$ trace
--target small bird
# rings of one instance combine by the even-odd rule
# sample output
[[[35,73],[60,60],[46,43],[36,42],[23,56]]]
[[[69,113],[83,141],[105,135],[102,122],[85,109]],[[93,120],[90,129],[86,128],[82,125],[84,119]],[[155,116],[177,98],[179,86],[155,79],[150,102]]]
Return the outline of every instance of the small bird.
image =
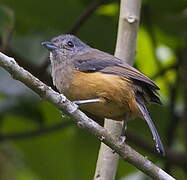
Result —
[[[52,68],[52,75],[53,83],[58,90],[79,106],[82,111],[103,119],[108,118],[119,121],[124,120],[126,115],[130,118],[140,117],[144,119],[147,123],[154,139],[157,152],[163,155],[165,154],[164,148],[158,133],[152,121],[146,106],[151,102],[161,104],[157,91],[159,88],[154,82],[137,70],[120,59],[107,53],[91,47],[83,42],[75,36],[70,34],[64,34],[53,38],[50,42],[44,42],[41,44],[50,51],[50,57]]]

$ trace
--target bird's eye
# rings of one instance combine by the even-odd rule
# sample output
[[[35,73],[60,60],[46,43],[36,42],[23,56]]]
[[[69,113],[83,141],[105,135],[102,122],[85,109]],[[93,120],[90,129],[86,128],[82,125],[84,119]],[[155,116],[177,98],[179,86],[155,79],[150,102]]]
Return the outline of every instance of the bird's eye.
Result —
[[[69,47],[73,48],[74,46],[73,42],[72,41],[68,41],[67,43]]]

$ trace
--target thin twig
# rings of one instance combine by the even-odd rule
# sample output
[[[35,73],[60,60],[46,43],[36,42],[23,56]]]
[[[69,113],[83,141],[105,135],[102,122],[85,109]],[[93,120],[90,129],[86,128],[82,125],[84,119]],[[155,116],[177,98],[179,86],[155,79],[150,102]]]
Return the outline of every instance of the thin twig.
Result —
[[[104,0],[94,0],[81,14],[79,17],[78,15],[78,17],[72,27],[72,29],[71,27],[68,33],[72,34],[76,34],[79,29],[83,23],[85,23],[87,19],[91,16],[96,9],[106,1]]]
[[[1,133],[0,138],[0,142],[4,141],[13,140],[22,140],[27,138],[31,138],[46,134],[47,133],[56,132],[57,130],[61,130],[72,125],[74,123],[71,121],[65,121],[63,122],[57,123],[53,125],[44,127],[41,127],[38,129],[22,132],[7,134],[2,135]]]

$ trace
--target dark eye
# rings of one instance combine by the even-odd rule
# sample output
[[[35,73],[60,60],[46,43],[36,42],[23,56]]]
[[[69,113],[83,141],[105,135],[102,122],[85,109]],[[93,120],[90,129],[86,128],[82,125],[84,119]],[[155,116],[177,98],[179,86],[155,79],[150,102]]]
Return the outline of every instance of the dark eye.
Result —
[[[69,47],[73,48],[74,46],[73,42],[72,41],[68,41],[67,43]]]

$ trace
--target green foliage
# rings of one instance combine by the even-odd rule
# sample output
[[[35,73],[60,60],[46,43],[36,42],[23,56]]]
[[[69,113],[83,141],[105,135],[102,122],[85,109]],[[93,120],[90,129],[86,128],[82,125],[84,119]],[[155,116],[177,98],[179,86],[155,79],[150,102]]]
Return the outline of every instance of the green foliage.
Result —
[[[138,36],[137,45],[137,49],[136,62],[139,69],[141,69],[141,71],[150,77],[154,75],[157,71],[158,73],[158,68],[156,62],[155,54],[153,44],[150,36],[147,31],[143,28],[140,28]],[[151,71],[150,72],[150,68],[153,70]],[[150,67],[154,67],[156,68],[152,68]]]
[[[107,16],[115,16],[119,10],[119,5],[116,3],[112,3],[104,5],[103,5],[98,8],[96,12],[97,14]]]

